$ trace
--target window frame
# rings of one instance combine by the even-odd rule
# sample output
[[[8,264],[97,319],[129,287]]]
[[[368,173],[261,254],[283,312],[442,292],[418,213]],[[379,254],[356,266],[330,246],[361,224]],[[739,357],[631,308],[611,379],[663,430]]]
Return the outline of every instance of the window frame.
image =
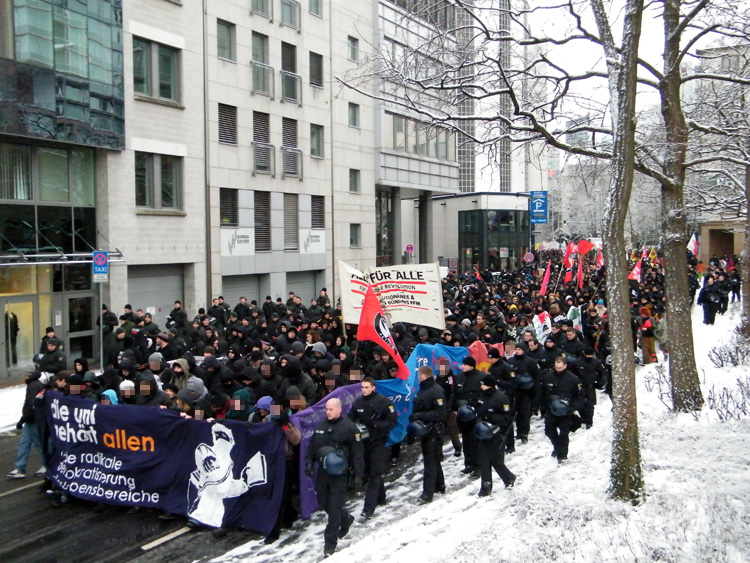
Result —
[[[239,190],[235,188],[227,188],[221,187],[219,201],[220,227],[224,227],[235,228],[239,227]]]
[[[218,142],[223,145],[234,146],[238,146],[238,107],[227,104],[218,103]]]
[[[301,4],[296,0],[280,0],[280,16],[279,18],[281,27],[289,27],[298,31],[299,33],[301,30]],[[285,7],[288,11],[291,16],[291,19],[287,20],[285,17]]]
[[[360,112],[360,105],[353,102],[348,102],[348,123],[349,127],[360,128],[361,119]]]
[[[217,56],[219,59],[231,62],[236,62],[236,25],[230,22],[217,18]],[[222,56],[220,53],[220,37],[219,30],[223,28],[227,29],[229,34],[228,38],[229,44],[229,56]]]
[[[308,10],[310,14],[319,17],[323,18],[323,4],[322,0],[309,0],[308,5]]]
[[[324,58],[321,54],[311,51],[309,53],[309,82],[310,86],[318,88],[324,88]],[[317,69],[317,73],[313,71]]]
[[[349,223],[349,248],[362,248],[361,231],[361,223]]]
[[[135,205],[137,209],[148,210],[183,211],[184,158],[180,156],[159,154],[142,151],[135,151],[134,171],[135,177]],[[172,196],[175,202],[173,206],[163,206],[165,185],[163,176],[165,159],[169,159],[178,165],[174,167],[172,180],[174,192]],[[145,178],[147,183],[145,195],[146,203],[139,202],[137,169],[139,156],[145,159],[146,166],[145,171]]]
[[[349,168],[349,193],[354,194],[361,194],[361,170],[357,169],[353,169]],[[354,187],[352,186],[354,182]]]
[[[325,133],[324,126],[322,125],[311,123],[310,126],[310,156],[313,158],[321,159],[325,158]],[[316,143],[313,139],[317,137]]]
[[[299,198],[298,194],[292,193],[283,193],[283,207],[284,225],[283,229],[284,241],[284,251],[299,251],[300,247],[299,242]]]
[[[175,104],[181,104],[182,87],[181,83],[182,73],[181,68],[182,56],[182,50],[168,45],[137,36],[133,36],[133,89],[136,96],[141,99],[146,99]],[[173,93],[171,97],[165,97],[161,95],[162,75],[162,52],[170,52],[173,63],[173,70],[170,80]],[[144,75],[145,92],[137,89],[136,82],[136,58],[135,54],[136,42],[145,45],[143,60],[145,68]]]
[[[256,253],[265,252],[269,252],[272,250],[271,221],[271,215],[270,192],[255,190],[254,193],[254,249]]]
[[[326,229],[325,218],[325,196],[315,195],[311,195],[311,229]]]
[[[347,56],[348,60],[355,62],[359,62],[360,57],[359,44],[359,39],[352,36],[347,36]]]

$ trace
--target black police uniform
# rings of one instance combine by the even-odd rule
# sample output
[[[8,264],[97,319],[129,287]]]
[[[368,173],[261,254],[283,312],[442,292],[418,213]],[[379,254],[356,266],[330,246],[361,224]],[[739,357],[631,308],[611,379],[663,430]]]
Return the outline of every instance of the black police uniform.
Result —
[[[483,421],[495,425],[499,428],[490,440],[477,440],[481,478],[480,496],[486,496],[492,491],[492,469],[494,468],[507,487],[512,486],[516,477],[505,465],[504,460],[506,436],[512,431],[512,424],[514,415],[509,398],[505,393],[494,387],[481,391],[480,395],[471,402],[477,413],[477,421]]]
[[[368,396],[361,396],[356,399],[348,415],[349,419],[356,423],[366,426],[369,433],[368,437],[363,440],[364,450],[365,474],[369,476],[369,481],[365,496],[363,514],[366,518],[372,515],[377,505],[385,504],[385,490],[383,478],[385,472],[387,455],[385,446],[390,432],[394,427],[397,421],[397,414],[391,400],[375,391]]]
[[[442,438],[448,415],[448,410],[443,389],[434,379],[427,379],[420,382],[420,388],[414,402],[413,413],[410,417],[410,421],[422,421],[428,425],[429,431],[421,439],[424,466],[423,483],[423,492],[420,500],[430,503],[436,491],[445,492],[445,482],[441,465],[442,455]]]
[[[584,423],[589,429],[593,423],[593,418],[596,402],[596,388],[603,389],[606,383],[606,371],[601,361],[595,358],[585,356],[578,360],[578,369],[583,388],[584,398],[584,402],[580,413],[583,425]]]
[[[583,394],[581,382],[573,373],[566,369],[558,373],[554,368],[544,375],[541,391],[542,403],[548,407],[545,417],[545,434],[551,441],[554,449],[552,454],[560,461],[567,460],[569,440],[569,434],[573,418],[572,413],[582,407],[583,399]],[[565,416],[558,416],[552,413],[550,406],[556,397],[568,400],[570,405],[570,411]]]
[[[515,400],[515,418],[517,434],[518,439],[523,443],[527,442],[530,429],[530,420],[532,412],[533,401],[538,389],[538,370],[537,363],[533,358],[528,357],[525,352],[522,356],[517,355],[510,359],[509,362],[515,374],[515,378],[517,382],[519,376],[528,375],[534,379],[534,385],[529,389],[525,389],[517,388]]]
[[[451,409],[455,411],[464,404],[469,404],[472,400],[478,396],[481,390],[480,385],[481,380],[486,374],[475,368],[467,372],[462,372],[456,375],[455,393],[452,402]],[[479,467],[477,452],[477,441],[473,433],[474,421],[467,422],[458,420],[458,425],[462,438],[464,458],[465,473],[471,472]]]
[[[326,553],[335,551],[338,539],[346,534],[355,518],[345,510],[346,491],[350,473],[358,480],[362,478],[364,467],[362,443],[359,430],[353,422],[342,417],[331,420],[325,419],[318,424],[309,443],[306,458],[306,473],[311,477],[313,473],[313,463],[317,462],[321,464],[324,455],[333,448],[341,453],[348,462],[348,470],[340,476],[329,475],[319,464],[316,480],[316,490],[319,507],[327,512],[328,520],[324,533]]]

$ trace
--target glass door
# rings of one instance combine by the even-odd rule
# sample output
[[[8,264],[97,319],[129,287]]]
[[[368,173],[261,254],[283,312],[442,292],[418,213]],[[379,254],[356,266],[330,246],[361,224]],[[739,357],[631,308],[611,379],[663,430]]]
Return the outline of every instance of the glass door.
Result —
[[[21,373],[25,364],[33,361],[33,357],[37,352],[36,348],[38,332],[35,327],[36,309],[36,297],[26,298],[0,298],[4,314],[2,328],[0,332],[0,364],[4,369],[6,377],[16,376]]]

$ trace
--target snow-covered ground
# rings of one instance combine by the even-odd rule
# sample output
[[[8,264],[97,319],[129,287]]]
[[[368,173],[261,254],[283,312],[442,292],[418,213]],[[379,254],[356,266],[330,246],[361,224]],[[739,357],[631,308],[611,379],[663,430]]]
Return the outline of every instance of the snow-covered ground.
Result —
[[[452,447],[446,447],[445,475],[449,491],[427,506],[415,503],[421,492],[421,467],[416,467],[388,491],[389,503],[364,525],[358,520],[328,562],[511,562],[622,562],[645,561],[686,562],[750,562],[750,419],[720,424],[716,412],[706,407],[697,420],[690,414],[671,415],[653,387],[649,393],[644,382],[658,369],[655,365],[637,368],[640,439],[647,498],[639,507],[607,499],[611,445],[611,402],[600,394],[593,428],[572,434],[568,463],[561,466],[550,456],[551,448],[540,419],[534,419],[529,444],[516,446],[516,453],[507,457],[506,464],[519,477],[514,489],[505,490],[497,477],[495,491],[490,497],[478,499],[478,483],[460,474],[463,460],[452,457]],[[322,556],[325,516],[318,512],[310,522],[298,522],[292,531],[284,531],[278,543],[269,547],[258,541],[250,542],[214,560],[222,563],[246,561],[263,562],[292,561],[299,563],[318,561]],[[749,368],[715,369],[706,354],[720,340],[727,338],[739,319],[739,306],[730,306],[730,310],[712,326],[702,325],[702,310],[694,308],[695,347],[705,393],[713,387],[735,389],[737,377],[747,378]],[[360,495],[349,503],[352,513],[359,516],[363,501]]]
[[[23,379],[19,378],[19,385],[5,388],[0,390],[0,405],[3,405],[0,409],[0,433],[9,431],[14,429],[22,414],[22,407],[24,402],[26,386],[22,383]]]

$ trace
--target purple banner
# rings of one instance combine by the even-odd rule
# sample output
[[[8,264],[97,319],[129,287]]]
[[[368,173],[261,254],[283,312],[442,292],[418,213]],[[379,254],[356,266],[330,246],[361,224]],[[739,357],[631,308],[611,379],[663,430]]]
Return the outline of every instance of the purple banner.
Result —
[[[316,496],[315,481],[307,477],[304,470],[307,447],[316,427],[325,417],[325,404],[329,399],[338,398],[342,404],[342,417],[347,415],[353,403],[361,394],[361,385],[357,383],[338,388],[314,405],[290,417],[293,423],[300,431],[302,436],[300,447],[300,506],[302,518],[309,519],[314,512],[318,510],[318,505]]]

